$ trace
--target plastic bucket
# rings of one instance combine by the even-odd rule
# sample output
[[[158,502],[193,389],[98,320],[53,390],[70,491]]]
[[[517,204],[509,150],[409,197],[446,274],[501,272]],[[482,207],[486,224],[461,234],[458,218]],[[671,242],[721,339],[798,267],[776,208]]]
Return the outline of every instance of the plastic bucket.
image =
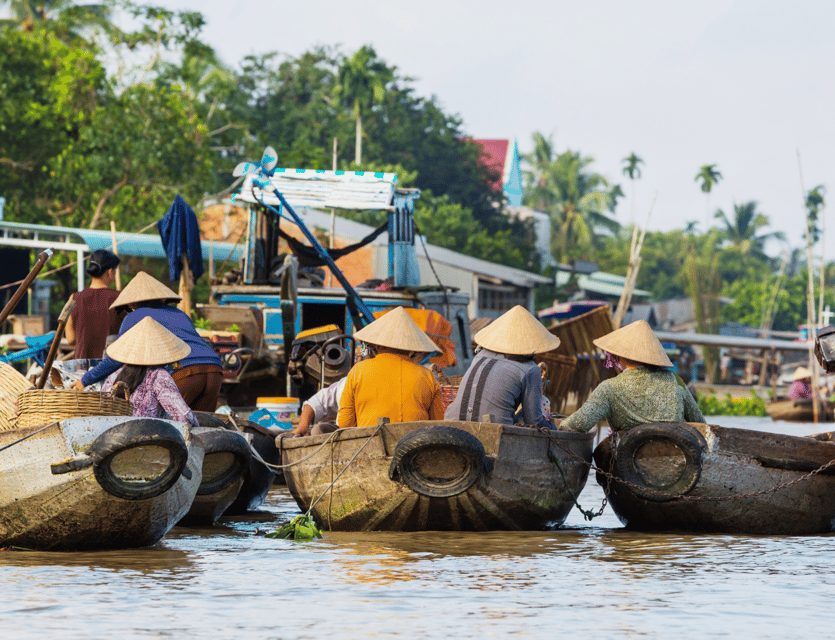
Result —
[[[277,420],[291,420],[297,418],[299,414],[299,399],[290,397],[262,397],[257,399],[257,409],[267,409]]]

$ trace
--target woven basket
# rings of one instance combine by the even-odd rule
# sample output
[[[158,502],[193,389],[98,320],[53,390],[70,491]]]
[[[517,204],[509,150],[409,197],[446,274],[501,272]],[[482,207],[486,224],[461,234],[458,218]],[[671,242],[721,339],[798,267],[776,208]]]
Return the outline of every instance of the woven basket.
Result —
[[[443,408],[445,412],[447,408],[455,399],[463,376],[453,376],[445,377],[446,384],[440,384],[441,396]]]
[[[20,394],[18,402],[19,411],[16,426],[20,428],[44,425],[69,418],[92,416],[132,416],[132,406],[128,399],[127,387],[120,389],[125,398],[103,392],[78,391],[71,389],[62,389],[46,390],[30,389]]]
[[[18,414],[18,398],[21,393],[32,387],[31,383],[13,367],[6,363],[0,363],[0,431],[7,431],[15,428]]]

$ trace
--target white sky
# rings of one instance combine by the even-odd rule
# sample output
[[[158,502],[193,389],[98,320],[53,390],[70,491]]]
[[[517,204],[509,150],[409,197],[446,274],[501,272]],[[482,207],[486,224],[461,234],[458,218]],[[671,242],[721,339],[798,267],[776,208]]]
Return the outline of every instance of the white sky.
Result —
[[[166,8],[200,10],[208,21],[203,37],[233,67],[247,54],[276,50],[296,56],[317,44],[340,44],[347,54],[369,42],[383,59],[415,79],[422,95],[436,95],[445,109],[463,117],[466,134],[484,138],[518,137],[521,152],[530,152],[532,132],[553,133],[558,152],[570,147],[596,159],[593,169],[622,184],[627,197],[620,201],[616,217],[623,223],[631,223],[630,185],[621,172],[623,158],[633,151],[644,159],[643,174],[636,187],[636,218],[642,222],[656,191],[658,197],[649,228],[668,231],[696,219],[704,231],[706,200],[694,178],[701,164],[716,164],[723,177],[710,196],[711,212],[718,206],[730,214],[733,203],[756,200],[776,229],[785,231],[792,246],[801,246],[803,211],[797,152],[801,153],[806,190],[822,182],[835,198],[835,130],[832,113],[835,103],[835,3],[830,0],[696,0],[538,0],[464,2],[457,0],[388,1],[240,2],[213,0],[155,0]],[[835,224],[831,224],[826,239],[828,260],[835,259]]]

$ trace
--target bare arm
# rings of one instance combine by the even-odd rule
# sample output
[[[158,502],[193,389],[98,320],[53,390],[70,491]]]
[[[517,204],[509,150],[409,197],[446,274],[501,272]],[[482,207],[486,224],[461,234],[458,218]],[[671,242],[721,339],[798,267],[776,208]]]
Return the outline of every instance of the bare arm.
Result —
[[[75,345],[76,341],[76,334],[74,326],[74,320],[72,315],[70,315],[65,326],[64,335],[69,345]]]
[[[302,407],[298,426],[291,432],[295,435],[304,436],[309,434],[311,426],[315,417],[315,413],[313,409],[310,405],[305,403]]]

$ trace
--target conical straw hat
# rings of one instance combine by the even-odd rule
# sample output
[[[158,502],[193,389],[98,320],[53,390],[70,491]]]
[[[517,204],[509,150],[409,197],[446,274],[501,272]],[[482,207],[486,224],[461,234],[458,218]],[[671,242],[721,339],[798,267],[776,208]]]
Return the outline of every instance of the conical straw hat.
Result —
[[[151,317],[145,317],[121,336],[106,349],[106,355],[121,363],[126,364],[146,366],[167,364],[181,360],[191,352],[191,348],[183,341]]]
[[[428,353],[440,350],[410,317],[403,307],[398,307],[371,323],[354,334],[356,340],[372,344],[401,350]]]
[[[662,367],[672,367],[673,365],[648,323],[643,320],[639,320],[592,341],[594,345],[614,355],[626,358],[632,361]]]
[[[160,282],[145,272],[139,272],[127,285],[109,308],[113,309],[144,301],[157,300],[165,302],[176,302],[181,300],[182,298]]]
[[[793,381],[801,380],[807,378],[811,378],[812,374],[810,370],[805,367],[799,366],[795,371],[792,377]]]
[[[500,353],[514,355],[530,355],[549,352],[555,350],[560,344],[559,338],[550,333],[534,316],[521,305],[517,305],[495,320],[476,334],[473,339],[478,345],[486,349]]]

